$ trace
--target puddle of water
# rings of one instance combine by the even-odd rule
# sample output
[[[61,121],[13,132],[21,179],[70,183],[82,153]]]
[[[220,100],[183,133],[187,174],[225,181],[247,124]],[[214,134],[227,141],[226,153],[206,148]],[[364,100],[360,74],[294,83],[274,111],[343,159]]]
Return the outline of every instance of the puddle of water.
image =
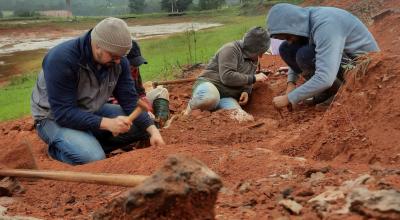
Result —
[[[130,32],[135,35],[135,38],[138,39],[148,38],[152,36],[167,35],[175,33],[186,32],[184,31],[191,30],[197,31],[199,30],[208,28],[221,26],[223,24],[215,23],[193,23],[188,22],[184,23],[164,24],[157,25],[145,26],[133,26],[129,27]]]
[[[39,38],[33,39],[19,40],[8,38],[0,38],[1,41],[0,46],[0,55],[4,54],[8,54],[23,51],[28,51],[42,49],[49,49],[60,43],[75,38],[73,37],[63,37],[65,38],[53,39]]]
[[[32,70],[39,69],[41,66],[42,59],[47,50],[43,49],[39,50],[29,51],[14,52],[16,53],[6,55],[0,54],[0,85],[2,85],[7,81],[13,76],[31,71]]]

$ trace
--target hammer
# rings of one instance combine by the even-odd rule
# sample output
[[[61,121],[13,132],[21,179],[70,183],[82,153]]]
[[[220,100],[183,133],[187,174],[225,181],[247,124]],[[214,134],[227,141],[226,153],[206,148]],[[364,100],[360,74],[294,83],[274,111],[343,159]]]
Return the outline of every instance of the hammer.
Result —
[[[147,111],[151,108],[142,100],[140,98],[137,103],[137,107],[134,110],[128,117],[131,122],[133,122],[142,112]]]
[[[150,108],[143,100],[139,99],[137,103],[137,107],[132,111],[128,117],[129,121],[132,123],[141,113],[149,110]],[[113,136],[117,136],[120,134],[118,133],[113,133]]]

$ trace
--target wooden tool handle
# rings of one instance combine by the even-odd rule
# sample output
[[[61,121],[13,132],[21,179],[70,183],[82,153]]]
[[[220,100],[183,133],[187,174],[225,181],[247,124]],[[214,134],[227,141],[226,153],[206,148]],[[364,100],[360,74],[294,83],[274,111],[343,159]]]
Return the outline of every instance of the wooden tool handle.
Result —
[[[187,79],[183,79],[173,80],[161,81],[157,81],[153,82],[153,88],[155,88],[159,85],[163,85],[176,84],[188,82],[192,82],[196,80],[198,78],[189,78]]]
[[[136,107],[134,111],[128,116],[129,120],[132,122],[141,114],[143,110],[142,111],[142,107],[138,106],[139,107]]]
[[[136,186],[144,181],[148,177],[141,175],[130,175],[118,174],[96,173],[81,172],[63,171],[37,170],[20,169],[0,169],[0,176],[11,176],[15,177],[36,178],[73,182],[97,184],[119,186],[132,187]]]

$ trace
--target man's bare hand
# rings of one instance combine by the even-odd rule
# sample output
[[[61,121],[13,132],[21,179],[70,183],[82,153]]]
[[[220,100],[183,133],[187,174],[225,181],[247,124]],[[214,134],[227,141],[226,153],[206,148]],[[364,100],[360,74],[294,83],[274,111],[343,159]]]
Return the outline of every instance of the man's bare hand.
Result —
[[[132,123],[127,116],[119,116],[115,118],[107,118],[103,117],[100,125],[100,129],[108,130],[109,131],[115,136],[119,135],[120,134],[128,132],[132,124]]]
[[[290,103],[287,95],[284,95],[280,96],[274,97],[273,102],[274,106],[279,109],[282,108],[283,108],[289,105]]]
[[[242,92],[239,100],[239,104],[242,105],[246,105],[249,99],[249,94],[246,92]]]
[[[147,131],[150,135],[150,142],[151,146],[162,146],[166,145],[158,129],[153,125],[151,125],[146,129]]]
[[[263,73],[257,73],[256,75],[255,73],[256,81],[257,82],[264,82],[269,78]]]

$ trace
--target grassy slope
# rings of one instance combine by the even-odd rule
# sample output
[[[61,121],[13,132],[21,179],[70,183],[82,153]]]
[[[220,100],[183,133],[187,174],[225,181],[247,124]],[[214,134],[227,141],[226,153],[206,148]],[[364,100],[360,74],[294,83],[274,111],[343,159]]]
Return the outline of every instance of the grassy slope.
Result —
[[[31,99],[29,99],[34,83],[36,79],[36,72],[34,73],[30,73],[23,76],[15,77],[7,87],[0,88],[0,121],[8,120],[9,119],[13,119],[21,117],[30,113],[29,103]]]

